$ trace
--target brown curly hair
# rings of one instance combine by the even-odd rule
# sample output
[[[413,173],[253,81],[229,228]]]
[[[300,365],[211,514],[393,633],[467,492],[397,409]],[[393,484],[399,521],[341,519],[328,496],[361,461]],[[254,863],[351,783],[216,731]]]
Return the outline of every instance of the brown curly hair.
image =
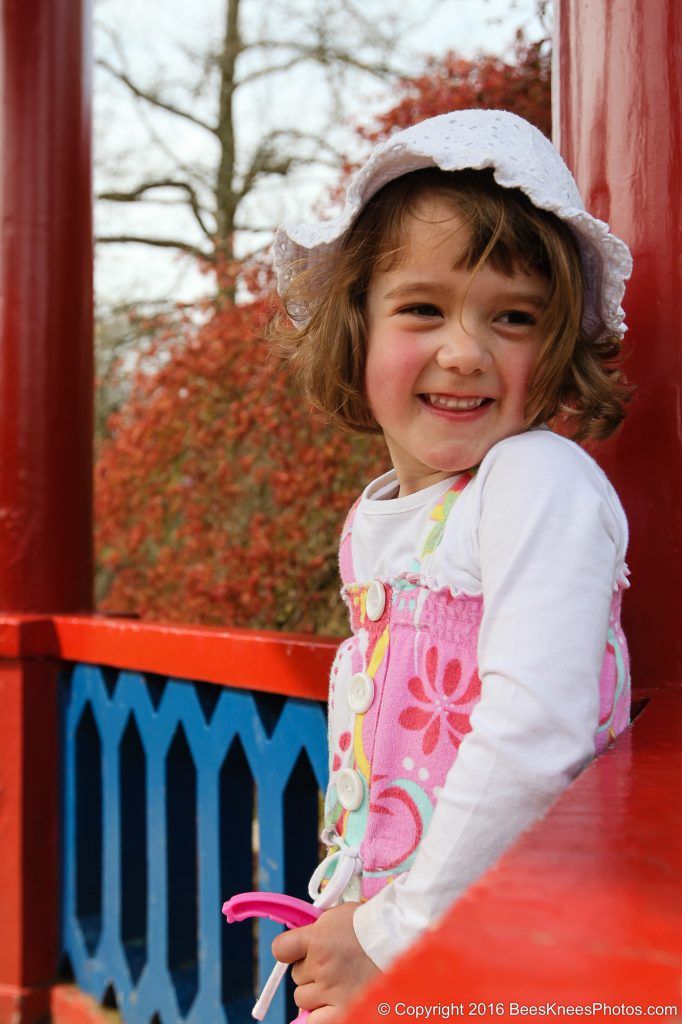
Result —
[[[602,322],[588,333],[583,327],[583,269],[577,243],[570,229],[554,214],[537,208],[521,190],[499,187],[490,170],[445,172],[434,167],[411,172],[388,183],[370,199],[346,235],[323,282],[314,268],[297,273],[283,296],[284,304],[269,324],[268,337],[292,368],[295,377],[312,404],[344,427],[361,432],[381,432],[367,404],[364,387],[367,334],[366,298],[371,276],[376,269],[386,270],[398,265],[404,250],[404,222],[426,195],[446,199],[469,228],[469,243],[459,263],[475,273],[486,261],[497,271],[511,275],[516,269],[543,274],[550,284],[550,299],[540,321],[546,337],[531,378],[525,412],[525,429],[547,422],[560,427],[577,441],[602,440],[612,435],[623,419],[632,389],[621,373],[622,339],[606,333]],[[304,305],[312,312],[305,326],[294,326],[288,317]]]

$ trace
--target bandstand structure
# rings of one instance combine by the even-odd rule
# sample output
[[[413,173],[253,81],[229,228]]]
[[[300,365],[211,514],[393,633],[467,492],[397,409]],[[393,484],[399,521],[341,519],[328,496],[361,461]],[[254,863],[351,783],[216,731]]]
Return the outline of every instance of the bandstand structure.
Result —
[[[316,853],[317,794],[326,770],[323,702],[333,643],[299,636],[134,623],[92,613],[92,389],[91,0],[0,0],[0,208],[3,222],[0,243],[0,1024],[84,1024],[105,1019],[113,1003],[130,1024],[239,1024],[247,1020],[252,988],[267,974],[271,926],[260,929],[254,960],[248,929],[228,938],[218,915],[222,897],[257,886],[299,893]],[[599,456],[622,497],[631,525],[632,586],[624,605],[635,691],[632,725],[430,932],[350,1008],[343,1020],[361,1024],[416,1016],[408,1007],[451,1005],[450,1015],[513,1019],[517,1005],[607,1006],[593,1017],[637,1016],[617,1007],[675,1006],[682,1020],[682,638],[677,587],[682,585],[682,9],[679,0],[555,0],[554,91],[556,139],[591,208],[631,245],[636,265],[626,302],[632,350],[627,368],[639,391],[622,433]],[[271,1010],[273,1023],[288,1020],[283,995]],[[260,823],[260,840],[252,847],[253,817]]]

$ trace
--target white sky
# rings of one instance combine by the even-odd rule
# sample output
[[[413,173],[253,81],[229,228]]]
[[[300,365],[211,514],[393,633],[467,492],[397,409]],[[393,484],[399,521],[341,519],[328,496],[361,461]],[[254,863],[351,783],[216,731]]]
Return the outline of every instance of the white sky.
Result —
[[[222,36],[223,0],[96,0],[95,54],[121,66],[110,36],[112,31],[120,37],[132,78],[146,86],[162,77],[168,96],[211,121],[211,107],[199,95],[189,100],[182,84],[196,78],[202,52]],[[170,149],[178,160],[211,169],[218,149],[215,140],[190,124],[132,101],[126,90],[100,69],[95,75],[95,190],[125,189],[151,174],[168,175],[169,159],[163,149]],[[522,25],[530,39],[542,33],[535,15],[535,0],[397,0],[360,0],[359,9],[373,18],[408,11],[414,25],[393,58],[409,72],[419,71],[425,54],[439,56],[452,49],[468,57],[478,52],[507,53],[517,28]],[[98,246],[96,262],[96,294],[103,307],[119,301],[167,298],[191,300],[205,288],[191,261],[169,250],[129,244]],[[254,143],[262,126],[316,127],[325,123],[328,101],[323,81],[312,69],[301,68],[238,93],[237,129],[244,152]],[[262,190],[254,197],[248,216],[266,226],[282,220],[316,220],[320,201],[335,174],[330,168],[305,168],[281,185]],[[101,234],[148,233],[165,237],[201,237],[190,215],[171,206],[125,207],[119,203],[98,203],[96,210],[96,231]],[[352,134],[353,125],[392,105],[389,90],[374,78],[356,78],[346,114],[329,137],[342,152],[358,145]],[[277,18],[274,0],[242,0],[243,33],[252,39],[286,33],[296,19],[280,12],[293,0],[282,0]],[[312,11],[316,0],[296,0],[296,8]],[[145,124],[152,124],[158,141],[151,140]],[[241,244],[253,246],[253,239],[245,238]],[[270,237],[265,233],[255,237],[264,242]]]

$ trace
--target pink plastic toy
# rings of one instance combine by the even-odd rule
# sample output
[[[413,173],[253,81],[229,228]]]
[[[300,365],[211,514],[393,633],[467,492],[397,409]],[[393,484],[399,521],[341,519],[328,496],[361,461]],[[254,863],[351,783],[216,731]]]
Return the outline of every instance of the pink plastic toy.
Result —
[[[236,895],[224,903],[222,911],[229,923],[240,921],[252,917],[265,917],[291,928],[301,927],[313,923],[323,911],[315,906],[297,898],[270,892],[249,892]],[[252,1012],[252,1016],[258,1020],[263,1019],[278,986],[286,972],[287,964],[277,963],[268,980]],[[303,1009],[292,1024],[304,1024],[310,1013]]]

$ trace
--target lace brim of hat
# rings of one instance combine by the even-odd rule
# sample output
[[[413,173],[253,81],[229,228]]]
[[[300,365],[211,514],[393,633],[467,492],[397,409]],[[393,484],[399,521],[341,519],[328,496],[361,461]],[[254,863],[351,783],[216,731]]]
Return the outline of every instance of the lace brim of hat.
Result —
[[[350,227],[371,197],[390,181],[405,174],[431,166],[447,171],[491,168],[495,179],[501,187],[521,189],[537,207],[554,213],[570,227],[578,243],[583,265],[585,286],[583,326],[591,335],[602,322],[605,334],[622,337],[627,329],[621,304],[633,263],[627,244],[610,232],[609,225],[587,213],[570,171],[551,142],[529,122],[509,112],[494,110],[466,110],[440,115],[403,130],[377,146],[349,186],[343,211],[336,219],[314,225],[281,226],[274,241],[274,259],[280,295],[285,293],[295,275],[307,270],[313,282],[327,280],[331,263]],[[301,302],[288,310],[293,322],[302,327],[309,319],[310,309]]]

